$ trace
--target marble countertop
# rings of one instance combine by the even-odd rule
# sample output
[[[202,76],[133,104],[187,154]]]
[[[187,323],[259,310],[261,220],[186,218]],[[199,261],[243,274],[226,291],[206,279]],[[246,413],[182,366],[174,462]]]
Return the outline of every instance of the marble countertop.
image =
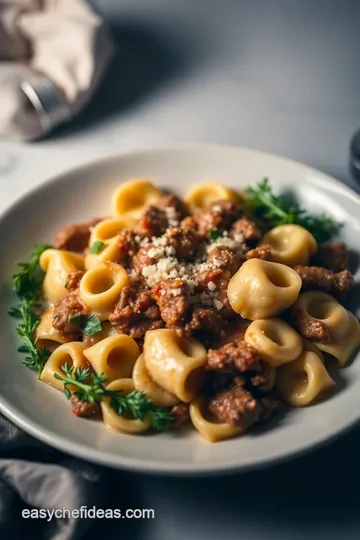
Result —
[[[30,144],[0,141],[0,210],[12,203],[19,196],[48,178],[75,165],[131,148],[154,146],[181,141],[206,141],[247,146],[284,155],[316,167],[354,186],[348,172],[348,152],[350,137],[360,124],[360,74],[359,70],[360,38],[360,6],[357,0],[316,0],[224,0],[220,3],[212,0],[97,0],[96,6],[112,26],[118,45],[118,56],[91,107],[74,122],[60,129],[48,139]],[[254,540],[318,540],[359,539],[360,521],[358,488],[360,481],[360,430],[355,430],[325,448],[278,466],[247,474],[195,480],[148,477],[134,474],[128,475],[133,507],[156,509],[156,520],[122,523],[121,531],[141,540],[189,540],[215,538]],[[117,538],[120,530],[115,525],[107,538]]]

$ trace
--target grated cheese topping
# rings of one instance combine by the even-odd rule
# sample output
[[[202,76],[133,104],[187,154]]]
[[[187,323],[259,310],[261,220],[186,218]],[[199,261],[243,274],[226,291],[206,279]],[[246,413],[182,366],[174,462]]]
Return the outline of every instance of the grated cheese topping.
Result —
[[[160,237],[154,237],[150,240],[146,238],[135,237],[135,241],[139,244],[139,247],[151,246],[148,252],[149,256],[155,263],[143,267],[141,274],[149,288],[154,287],[160,280],[178,279],[182,280],[188,287],[190,294],[190,300],[195,304],[199,304],[205,307],[211,307],[219,310],[223,308],[223,304],[218,297],[217,284],[210,280],[207,286],[207,290],[197,295],[195,291],[196,285],[196,279],[199,274],[206,271],[215,270],[222,266],[222,260],[215,258],[211,263],[204,261],[206,255],[212,251],[215,247],[221,246],[228,247],[239,252],[243,253],[242,237],[240,234],[235,240],[229,237],[227,231],[224,231],[222,235],[213,242],[209,244],[205,242],[200,246],[198,252],[199,254],[193,262],[180,262],[176,257],[176,251],[174,247],[167,244],[168,239],[164,235]],[[179,288],[170,289],[169,293],[175,296],[181,295],[183,289]],[[130,279],[134,279],[137,272],[131,271],[129,274]],[[171,215],[174,208],[170,207],[166,209]],[[160,293],[166,295],[165,290]]]

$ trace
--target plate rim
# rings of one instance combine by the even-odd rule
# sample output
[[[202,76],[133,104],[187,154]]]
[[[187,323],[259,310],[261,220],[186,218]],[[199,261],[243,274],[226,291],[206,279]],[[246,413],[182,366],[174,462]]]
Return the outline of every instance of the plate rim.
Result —
[[[84,443],[72,441],[41,426],[21,413],[14,412],[11,406],[7,405],[0,394],[0,411],[7,418],[26,433],[46,444],[63,452],[107,467],[149,474],[158,474],[172,476],[212,476],[229,474],[233,472],[242,473],[288,461],[295,458],[309,453],[329,444],[354,428],[360,421],[360,416],[340,428],[329,436],[321,438],[315,442],[311,442],[298,449],[292,449],[282,454],[246,464],[222,463],[214,465],[210,464],[168,462],[164,463],[160,461],[155,464],[151,461],[111,454],[95,449],[87,447]],[[113,153],[97,159],[88,160],[41,181],[36,185],[27,190],[0,211],[0,224],[19,206],[38,192],[62,181],[62,178],[94,166],[100,166],[108,162],[135,157],[140,154],[152,154],[170,151],[229,151],[233,152],[244,151],[265,158],[277,159],[297,167],[324,180],[336,186],[360,206],[360,195],[351,187],[332,176],[318,169],[287,157],[243,146],[200,143],[169,143],[169,145],[139,148]]]

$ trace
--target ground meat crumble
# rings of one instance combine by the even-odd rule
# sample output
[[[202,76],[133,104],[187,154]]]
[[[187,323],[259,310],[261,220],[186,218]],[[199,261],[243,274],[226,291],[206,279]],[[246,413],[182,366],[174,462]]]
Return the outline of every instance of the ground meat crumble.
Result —
[[[316,252],[312,257],[310,262],[311,266],[323,267],[336,273],[349,269],[349,259],[348,248],[344,242],[335,241],[333,242],[326,242],[318,245],[318,248]]]
[[[99,219],[95,219],[85,223],[78,223],[67,226],[58,231],[55,238],[54,247],[56,249],[66,250],[76,252],[84,252],[88,245],[92,228],[101,220]]]
[[[89,311],[80,299],[76,291],[72,291],[63,299],[55,305],[52,325],[66,341],[73,341],[81,339],[81,328],[83,323],[81,316],[88,315]]]
[[[335,296],[342,297],[346,296],[353,284],[353,278],[351,273],[347,269],[337,273],[324,268],[308,266],[298,266],[293,267],[299,274],[302,280],[302,290],[319,290],[327,292]]]
[[[160,309],[150,291],[146,291],[138,292],[134,289],[130,287],[124,287],[121,292],[119,299],[112,312],[108,318],[111,324],[115,326],[117,331],[120,333],[126,334],[135,339],[142,339],[147,331],[164,327],[165,324],[161,317]]]

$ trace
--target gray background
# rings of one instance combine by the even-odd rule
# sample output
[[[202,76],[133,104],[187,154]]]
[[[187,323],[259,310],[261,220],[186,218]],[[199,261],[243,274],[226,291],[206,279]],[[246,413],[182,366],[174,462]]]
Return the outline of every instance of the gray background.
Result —
[[[113,26],[120,52],[91,108],[72,124],[62,128],[45,141],[24,145],[0,141],[0,210],[25,191],[52,175],[76,164],[125,149],[181,141],[208,141],[243,145],[282,154],[317,167],[349,183],[348,148],[351,135],[360,126],[360,32],[360,4],[358,0],[207,0],[98,0],[95,4]],[[115,528],[107,524],[109,539],[128,534],[135,538],[150,540],[224,538],[228,540],[353,539],[360,537],[360,433],[357,429],[328,447],[286,464],[246,475],[200,480],[160,478],[123,474],[113,476],[114,505],[121,493],[130,508],[155,508],[156,520],[123,522]]]

